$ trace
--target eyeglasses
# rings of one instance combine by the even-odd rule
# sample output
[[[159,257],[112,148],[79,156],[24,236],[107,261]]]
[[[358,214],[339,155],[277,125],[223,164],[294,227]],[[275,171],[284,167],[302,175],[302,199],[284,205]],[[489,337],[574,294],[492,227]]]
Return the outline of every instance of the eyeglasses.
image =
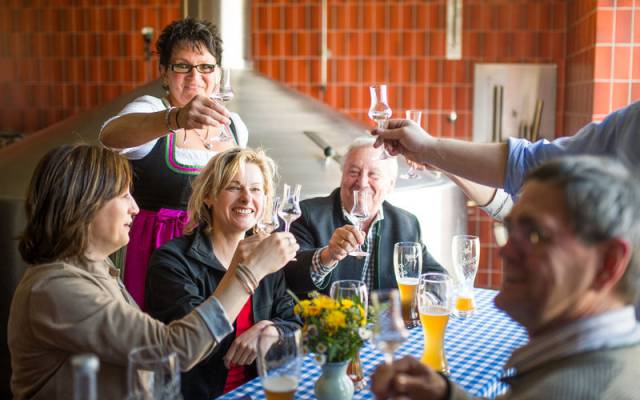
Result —
[[[199,73],[206,74],[212,73],[216,70],[217,66],[216,64],[202,64],[194,65],[183,63],[178,63],[176,64],[170,64],[169,66],[172,71],[176,73],[182,73],[186,74],[191,72],[194,67]]]

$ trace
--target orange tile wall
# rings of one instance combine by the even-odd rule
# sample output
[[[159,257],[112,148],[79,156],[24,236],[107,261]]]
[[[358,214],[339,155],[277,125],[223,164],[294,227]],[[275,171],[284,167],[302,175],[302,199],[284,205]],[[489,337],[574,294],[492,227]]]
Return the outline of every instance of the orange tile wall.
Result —
[[[562,0],[523,1],[519,0],[465,0],[463,4],[463,59],[458,61],[445,60],[446,1],[442,0],[426,1],[392,1],[328,0],[328,45],[330,53],[327,88],[323,90],[320,77],[320,47],[321,1],[278,1],[256,0],[253,4],[253,29],[252,34],[254,66],[257,70],[294,88],[322,100],[355,119],[371,125],[367,113],[369,98],[368,85],[386,82],[389,86],[389,101],[395,116],[402,116],[406,108],[423,109],[423,126],[437,136],[471,139],[473,67],[477,62],[526,63],[554,63],[558,64],[557,131],[561,130],[564,119],[564,80],[566,45],[567,2]],[[482,244],[480,270],[477,281],[480,286],[496,287],[500,284],[502,267],[492,235],[490,218],[472,206],[469,211],[469,232],[480,236]],[[454,109],[459,117],[454,125],[446,117]]]
[[[162,28],[173,20],[182,18],[181,0],[80,0],[74,1],[52,0],[5,0],[0,10],[0,91],[3,95],[0,101],[0,131],[30,133],[81,111],[106,102],[157,76],[157,56],[149,62],[145,61],[141,28],[148,25],[154,28],[153,45]]]

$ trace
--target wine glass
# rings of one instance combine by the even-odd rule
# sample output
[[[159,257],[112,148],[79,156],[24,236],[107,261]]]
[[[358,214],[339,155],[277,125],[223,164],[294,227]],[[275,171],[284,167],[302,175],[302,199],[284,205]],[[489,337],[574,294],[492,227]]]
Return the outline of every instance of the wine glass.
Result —
[[[402,315],[406,328],[412,328],[419,325],[416,295],[422,267],[422,244],[417,242],[399,242],[394,245],[393,261],[395,274],[400,294],[402,305]]]
[[[444,345],[446,328],[451,310],[453,293],[453,289],[451,280],[448,275],[440,273],[425,273],[420,278],[418,292],[418,302],[420,317],[423,326],[424,344],[424,349],[421,361],[435,370],[442,373],[447,374],[449,370],[445,354],[445,349]]]
[[[365,311],[365,319],[368,311],[368,293],[366,285],[364,282],[356,280],[339,280],[332,283],[330,290],[330,296],[336,300],[347,299],[359,299],[359,300]],[[348,367],[347,372],[353,383],[356,390],[362,390],[366,385],[366,381],[363,372],[359,354],[359,350],[351,361]]]
[[[277,399],[292,400],[300,380],[302,363],[302,342],[300,330],[277,333],[267,327],[260,331],[258,338],[256,362],[259,376],[267,399]]]
[[[288,184],[284,184],[283,194],[281,207],[278,211],[278,215],[284,220],[285,224],[284,232],[289,232],[290,226],[291,223],[301,216],[301,210],[299,204],[299,200],[301,188],[301,185],[297,184],[294,191],[292,193],[291,188]]]
[[[406,340],[408,333],[403,321],[401,313],[401,303],[399,293],[397,289],[374,290],[371,295],[372,308],[376,316],[373,326],[372,333],[372,341],[384,354],[385,363],[389,365],[393,362],[393,352]]]
[[[270,234],[278,229],[279,227],[278,211],[280,206],[281,201],[279,196],[274,197],[272,200],[272,204],[269,204],[269,200],[265,195],[263,202],[263,211],[262,216],[259,220],[256,225],[256,229],[261,232],[268,234]]]
[[[369,87],[370,93],[370,107],[368,113],[369,118],[374,121],[379,129],[385,128],[387,122],[390,118],[392,114],[392,109],[389,107],[387,99],[387,85],[383,84],[381,85],[373,85]],[[383,160],[391,157],[387,152],[383,144],[379,159]]]
[[[214,100],[225,102],[230,101],[234,98],[234,93],[231,84],[231,69],[228,67],[218,66],[215,72],[216,74],[215,78],[216,84],[213,92],[211,96]],[[232,139],[233,135],[229,125],[225,124],[218,137],[217,140],[222,141],[226,141]]]
[[[410,168],[408,170],[406,174],[401,174],[400,177],[402,179],[420,179],[421,177],[417,172],[415,166],[415,162],[408,160],[406,161]],[[405,111],[406,120],[410,120],[414,122],[419,126],[421,125],[422,111],[410,109]]]
[[[369,194],[368,190],[353,190],[353,205],[350,214],[351,219],[354,221],[358,230],[362,231],[363,227],[362,224],[369,216],[368,200]],[[357,248],[350,252],[349,255],[357,257],[364,257],[370,254],[362,249],[361,245],[358,245]]]
[[[474,282],[478,268],[480,252],[480,244],[478,236],[470,235],[455,235],[452,240],[452,255],[454,272],[457,282],[457,297],[455,310],[455,314],[460,317],[469,317],[473,314],[475,309],[474,294]]]
[[[145,400],[178,400],[182,399],[180,388],[180,372],[179,361],[176,353],[168,350],[161,346],[144,346],[133,349],[128,356],[128,399]]]

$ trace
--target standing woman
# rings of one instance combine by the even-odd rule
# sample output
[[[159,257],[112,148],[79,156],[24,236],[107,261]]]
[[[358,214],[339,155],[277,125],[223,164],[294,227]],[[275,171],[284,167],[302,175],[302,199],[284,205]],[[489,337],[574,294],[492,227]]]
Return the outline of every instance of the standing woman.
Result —
[[[222,52],[222,43],[215,26],[206,21],[189,18],[173,22],[163,30],[156,45],[160,60],[159,68],[166,97],[142,96],[126,106],[119,114],[105,122],[100,134],[101,144],[116,150],[130,160],[134,169],[133,194],[141,209],[133,224],[125,262],[124,279],[125,285],[139,305],[144,309],[144,285],[148,261],[152,251],[174,237],[181,235],[188,218],[185,211],[191,191],[191,180],[216,153],[236,146],[245,147],[248,139],[247,128],[237,114],[231,113],[210,97],[216,86]]]
[[[245,238],[246,233],[255,226],[263,212],[264,204],[271,204],[273,193],[273,174],[276,164],[261,151],[235,148],[216,155],[194,181],[193,190],[188,209],[191,218],[185,235],[171,240],[154,252],[149,263],[146,296],[147,311],[154,317],[166,323],[181,318],[203,302],[215,291],[233,263],[233,257],[249,252],[269,235],[258,234]],[[182,375],[182,393],[185,400],[211,399],[231,390],[256,376],[255,362],[258,334],[264,329],[294,330],[300,327],[300,321],[293,313],[293,299],[288,295],[283,271],[278,271],[264,278],[247,301],[235,321],[233,334],[227,336],[213,352],[197,366]]]
[[[11,305],[8,324],[8,340],[12,368],[11,387],[15,399],[71,399],[73,386],[70,359],[76,353],[96,353],[102,363],[98,375],[98,399],[124,399],[126,387],[127,356],[131,350],[140,346],[159,345],[177,354],[184,372],[211,354],[233,329],[231,322],[235,320],[252,292],[252,283],[281,269],[284,264],[294,256],[298,247],[290,233],[274,233],[246,252],[236,255],[215,291],[181,319],[165,324],[142,312],[120,283],[117,271],[107,256],[127,244],[132,220],[139,209],[129,192],[131,173],[127,160],[108,149],[93,146],[77,145],[59,147],[47,153],[37,166],[29,187],[26,203],[27,226],[19,244],[21,255],[29,265],[16,289]],[[251,276],[237,268],[240,263],[250,268]]]

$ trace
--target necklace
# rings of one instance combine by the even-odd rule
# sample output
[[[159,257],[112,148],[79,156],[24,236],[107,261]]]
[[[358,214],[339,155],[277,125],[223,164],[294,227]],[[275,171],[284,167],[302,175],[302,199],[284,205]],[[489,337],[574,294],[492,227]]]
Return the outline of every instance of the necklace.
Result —
[[[207,150],[211,150],[212,146],[209,139],[209,127],[207,127],[204,137],[202,136],[200,131],[196,129],[192,130],[195,131],[196,135],[200,140],[204,146]],[[183,144],[187,139],[187,129],[185,129]]]

